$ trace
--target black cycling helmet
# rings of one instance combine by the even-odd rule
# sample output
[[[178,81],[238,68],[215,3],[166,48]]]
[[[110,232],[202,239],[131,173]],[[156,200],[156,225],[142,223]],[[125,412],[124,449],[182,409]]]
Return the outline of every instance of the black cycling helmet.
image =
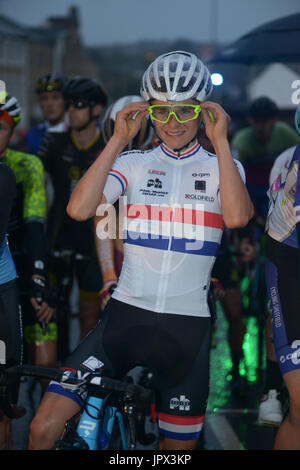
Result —
[[[107,95],[97,80],[86,77],[80,76],[75,76],[66,83],[63,89],[63,94],[65,101],[77,99],[83,99],[88,101],[90,106],[94,106],[96,104],[100,104],[103,106],[107,106]]]
[[[63,88],[67,80],[63,75],[58,74],[54,73],[51,73],[46,75],[39,78],[36,85],[36,92],[39,94],[46,91],[46,92],[55,91],[62,91]]]
[[[128,95],[120,98],[109,106],[101,123],[102,133],[106,144],[112,136],[114,131],[114,127],[116,119],[116,115],[118,111],[122,110],[126,105],[132,102],[137,102],[142,101],[142,97],[135,95]],[[151,142],[154,135],[153,126],[152,128],[149,116],[143,119],[140,130],[134,138],[129,143],[127,147],[128,150],[137,149],[146,149]]]
[[[276,103],[268,97],[263,96],[256,99],[250,104],[248,112],[248,115],[255,120],[260,120],[272,118],[277,116],[278,114],[278,108]]]

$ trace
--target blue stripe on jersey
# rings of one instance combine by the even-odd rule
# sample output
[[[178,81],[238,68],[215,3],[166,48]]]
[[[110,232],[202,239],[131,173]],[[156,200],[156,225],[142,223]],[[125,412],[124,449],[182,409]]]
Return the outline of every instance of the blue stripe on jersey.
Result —
[[[201,430],[197,432],[191,433],[179,433],[168,431],[164,429],[159,428],[159,433],[164,436],[172,439],[179,440],[194,440],[199,438]]]
[[[199,151],[200,145],[199,145],[194,152],[191,153],[184,156],[180,156],[180,158],[178,158],[178,156],[173,155],[165,150],[163,146],[161,146],[161,148],[164,154],[171,158],[175,159],[176,160],[180,159],[181,160],[188,158],[194,155]]]
[[[125,187],[123,182],[122,180],[117,174],[110,172],[109,175],[115,177],[120,183],[122,187],[122,192],[125,192],[126,187]]]
[[[126,231],[124,237],[124,243],[163,250],[168,250],[170,245],[170,251],[174,251],[184,253],[207,256],[216,256],[220,244],[216,242],[194,240],[188,239],[171,237],[171,246],[170,243],[170,238],[165,236],[132,232]]]

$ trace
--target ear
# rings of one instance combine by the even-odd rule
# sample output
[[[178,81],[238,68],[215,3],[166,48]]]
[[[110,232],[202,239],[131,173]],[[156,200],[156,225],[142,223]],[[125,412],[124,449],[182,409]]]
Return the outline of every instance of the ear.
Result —
[[[98,117],[99,117],[102,112],[103,108],[104,107],[100,104],[97,104],[93,106],[92,113],[93,117],[97,118]]]
[[[12,127],[11,130],[9,141],[11,142],[12,141],[16,138],[16,127]]]

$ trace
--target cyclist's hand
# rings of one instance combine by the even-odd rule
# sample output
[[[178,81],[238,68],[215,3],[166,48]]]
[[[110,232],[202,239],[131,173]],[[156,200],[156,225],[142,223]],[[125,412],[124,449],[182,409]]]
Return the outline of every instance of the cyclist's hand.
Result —
[[[223,139],[227,139],[227,137],[230,121],[230,117],[220,105],[211,101],[207,101],[202,103],[201,104],[203,120],[205,125],[205,131],[207,136],[213,145]]]
[[[134,138],[140,129],[141,125],[142,119],[146,117],[148,113],[147,109],[149,105],[147,102],[134,102],[129,104],[122,110],[117,113],[114,128],[114,137],[117,137],[126,143],[126,145]]]
[[[35,309],[38,321],[48,323],[51,319],[55,311],[55,307],[49,305],[48,300],[48,291],[45,280],[39,277],[34,276],[31,280],[31,288],[30,301],[34,309]]]
[[[240,247],[239,251],[241,255],[239,259],[239,261],[243,263],[247,263],[253,261],[255,257],[255,249],[253,245],[254,244],[251,244],[247,238],[242,238],[240,242]]]
[[[215,301],[222,300],[224,297],[226,293],[226,292],[223,286],[217,278],[213,278],[212,276],[211,281],[211,282],[213,286],[213,296]]]
[[[106,282],[102,289],[100,290],[99,294],[100,302],[100,306],[102,311],[104,310],[110,298],[113,291],[116,287],[117,286],[117,282],[116,280],[112,280],[107,282]]]

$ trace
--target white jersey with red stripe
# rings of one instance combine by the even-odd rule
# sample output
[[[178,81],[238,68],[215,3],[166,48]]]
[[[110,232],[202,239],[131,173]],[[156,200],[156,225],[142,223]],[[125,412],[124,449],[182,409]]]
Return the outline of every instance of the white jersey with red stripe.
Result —
[[[219,247],[224,226],[219,197],[219,169],[217,156],[205,151],[198,143],[179,155],[164,144],[149,151],[132,151],[121,154],[116,160],[108,176],[104,190],[104,194],[108,203],[113,204],[122,194],[123,225],[124,261],[118,285],[112,297],[118,300],[138,307],[156,312],[206,317],[210,315],[207,300],[211,271]],[[241,162],[235,161],[244,182],[245,176]]]

